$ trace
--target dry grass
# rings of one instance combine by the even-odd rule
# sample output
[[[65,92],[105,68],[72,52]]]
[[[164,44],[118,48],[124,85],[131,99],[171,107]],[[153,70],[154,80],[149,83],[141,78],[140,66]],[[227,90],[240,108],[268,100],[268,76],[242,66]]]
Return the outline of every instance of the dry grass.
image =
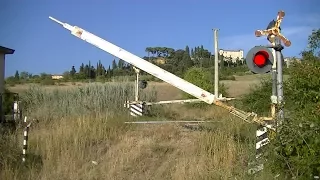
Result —
[[[27,165],[21,165],[20,160],[22,133],[21,129],[9,136],[4,136],[0,139],[0,179],[8,180],[23,179],[87,179],[175,179],[179,180],[208,179],[228,179],[232,178],[247,179],[245,174],[252,144],[252,127],[217,107],[208,106],[197,108],[179,105],[165,106],[160,110],[166,114],[156,118],[169,118],[178,120],[183,119],[210,119],[216,122],[203,125],[201,131],[189,130],[178,124],[156,125],[127,125],[121,122],[132,119],[123,110],[123,103],[127,96],[133,99],[133,84],[127,83],[93,84],[77,87],[49,90],[44,87],[35,87],[26,91],[23,97],[27,109],[26,113],[30,116],[38,118],[40,122],[33,125],[30,132],[28,161]],[[142,96],[145,100],[155,101],[157,93],[149,87]],[[165,89],[167,94],[161,94],[156,99],[167,100],[171,96],[177,98],[180,96]],[[7,152],[1,152],[4,148]]]
[[[39,169],[36,166],[39,160],[35,160],[27,169],[14,169],[10,166],[5,166],[0,174],[1,179],[38,179],[160,179],[227,179],[236,175],[243,178],[243,174],[235,174],[235,172],[244,173],[235,168],[243,166],[245,171],[245,167],[247,160],[247,148],[234,140],[234,133],[226,132],[221,130],[200,132],[198,131],[189,131],[179,126],[171,125],[124,126],[119,118],[96,118],[94,119],[83,117],[82,118],[66,119],[57,120],[49,125],[40,125],[33,127],[30,139],[30,148],[29,152],[40,157],[43,164]],[[96,161],[97,165],[93,164],[92,161]]]

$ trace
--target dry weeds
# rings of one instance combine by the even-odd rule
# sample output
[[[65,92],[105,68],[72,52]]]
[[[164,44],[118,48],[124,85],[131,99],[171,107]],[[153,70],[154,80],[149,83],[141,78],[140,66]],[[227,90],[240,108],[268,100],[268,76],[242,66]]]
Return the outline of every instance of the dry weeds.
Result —
[[[180,105],[169,106],[161,111],[174,114],[174,119],[206,119],[210,118],[216,123],[204,124],[202,131],[193,131],[176,124],[158,125],[127,125],[121,122],[130,119],[120,108],[125,98],[124,89],[129,89],[129,97],[133,96],[132,85],[108,84],[103,85],[93,84],[84,87],[85,95],[77,88],[64,90],[48,91],[42,88],[27,91],[23,99],[27,100],[28,114],[38,118],[40,122],[31,128],[29,142],[29,155],[27,164],[22,167],[19,156],[22,142],[22,133],[21,128],[0,145],[11,149],[11,153],[3,155],[0,172],[0,179],[8,180],[23,179],[60,179],[64,180],[73,179],[160,179],[192,180],[197,179],[230,179],[230,177],[237,177],[245,180],[245,172],[250,153],[248,145],[252,140],[250,135],[252,131],[251,127],[217,107],[192,108]],[[150,94],[151,90],[143,96],[149,100],[154,99],[155,93]]]

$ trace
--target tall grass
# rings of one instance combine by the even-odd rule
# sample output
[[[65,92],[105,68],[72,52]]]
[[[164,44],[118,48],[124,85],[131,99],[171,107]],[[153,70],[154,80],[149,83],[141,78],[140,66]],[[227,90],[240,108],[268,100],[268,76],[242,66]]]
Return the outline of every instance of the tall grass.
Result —
[[[20,156],[22,140],[22,131],[20,130],[8,136],[2,136],[0,140],[0,179],[8,180],[23,179],[100,179],[209,179],[228,179],[235,177],[246,180],[245,172],[249,156],[248,143],[252,141],[249,134],[253,131],[245,123],[229,115],[224,111],[215,107],[207,108],[190,108],[182,106],[168,108],[166,111],[176,111],[174,118],[193,118],[201,116],[208,118],[214,116],[217,123],[203,126],[205,130],[199,131],[188,130],[181,126],[171,125],[154,125],[146,126],[126,125],[122,122],[128,119],[123,104],[127,98],[132,100],[134,95],[134,87],[132,83],[109,83],[105,84],[89,84],[82,87],[73,87],[69,89],[50,90],[39,87],[33,87],[23,94],[24,108],[28,116],[37,118],[40,122],[31,127],[30,134],[27,164],[22,165]],[[152,90],[141,94],[143,100],[155,101],[156,92]]]
[[[123,114],[126,109],[124,108],[124,102],[127,100],[134,100],[134,83],[122,82],[124,83],[109,83],[105,84],[95,83],[89,84],[79,87],[73,87],[62,89],[45,90],[42,86],[33,86],[23,94],[22,101],[26,111],[25,113],[33,117],[37,117],[39,119],[55,119],[65,117],[76,117],[84,115],[101,114],[99,115],[109,116],[115,113],[118,114]],[[151,101],[155,101],[157,91],[151,90],[150,91],[141,93],[140,98],[142,100]]]
[[[133,100],[134,94],[134,83],[122,82],[124,83],[109,83],[105,84],[95,83],[89,84],[79,87],[73,87],[61,89],[50,89],[39,86],[32,86],[25,92],[21,94],[21,99],[23,103],[24,114],[31,118],[35,118],[39,120],[40,124],[34,124],[31,128],[30,140],[29,161],[31,164],[27,166],[29,170],[22,169],[20,164],[22,148],[21,147],[22,133],[21,128],[15,133],[1,137],[0,154],[0,179],[19,179],[23,176],[25,176],[24,172],[31,172],[28,177],[33,178],[37,173],[33,170],[40,162],[44,162],[42,172],[51,168],[60,167],[59,159],[61,158],[66,160],[69,155],[79,151],[83,157],[87,149],[97,143],[107,139],[107,143],[110,143],[112,139],[117,137],[117,133],[121,133],[121,128],[117,128],[122,119],[129,118],[123,104],[127,100]],[[157,93],[152,89],[147,92],[143,92],[139,95],[141,100],[154,101]],[[84,158],[76,155],[79,161]]]

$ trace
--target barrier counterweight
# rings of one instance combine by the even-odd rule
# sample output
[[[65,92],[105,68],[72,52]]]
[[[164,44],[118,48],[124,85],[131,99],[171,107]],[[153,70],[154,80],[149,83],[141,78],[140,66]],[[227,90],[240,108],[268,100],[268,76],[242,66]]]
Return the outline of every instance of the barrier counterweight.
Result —
[[[131,117],[132,116],[136,116],[134,117],[138,116],[142,116],[144,113],[144,108],[145,110],[144,104],[130,104],[129,108],[130,112]]]

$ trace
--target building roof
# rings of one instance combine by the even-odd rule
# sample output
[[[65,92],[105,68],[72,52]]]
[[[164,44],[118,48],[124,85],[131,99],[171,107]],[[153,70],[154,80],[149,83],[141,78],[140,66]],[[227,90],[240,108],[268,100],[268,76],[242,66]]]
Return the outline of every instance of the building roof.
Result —
[[[16,51],[12,49],[6,47],[0,46],[0,53],[3,54],[12,54]]]
[[[228,52],[227,51],[231,52],[235,52],[244,51],[242,49],[234,50],[220,49],[218,49],[224,51]]]
[[[51,74],[51,76],[62,76],[64,75],[58,74]]]

